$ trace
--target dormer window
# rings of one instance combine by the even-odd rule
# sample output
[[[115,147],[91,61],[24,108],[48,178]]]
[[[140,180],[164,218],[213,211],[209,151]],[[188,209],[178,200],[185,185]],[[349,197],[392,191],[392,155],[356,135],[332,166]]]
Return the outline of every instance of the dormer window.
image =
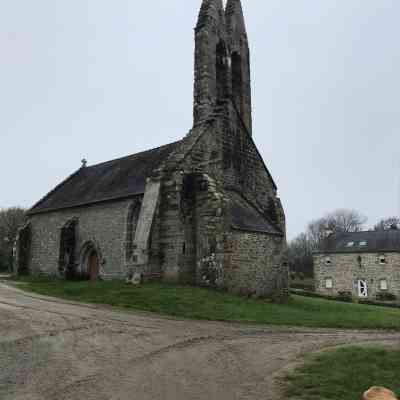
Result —
[[[330,256],[326,256],[325,259],[325,264],[328,265],[328,266],[332,264],[332,261]]]

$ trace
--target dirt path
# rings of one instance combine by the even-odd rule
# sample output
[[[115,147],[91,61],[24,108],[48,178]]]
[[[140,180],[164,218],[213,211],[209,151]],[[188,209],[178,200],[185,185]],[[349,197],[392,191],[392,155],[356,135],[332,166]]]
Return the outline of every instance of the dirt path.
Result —
[[[329,330],[275,328],[234,324],[177,320],[138,313],[124,313],[104,307],[89,306],[33,295],[29,295],[0,283],[0,400],[79,400],[83,399],[92,400],[234,400],[277,399],[273,383],[274,375],[303,354],[339,344],[372,342],[400,345],[400,333],[368,332]]]

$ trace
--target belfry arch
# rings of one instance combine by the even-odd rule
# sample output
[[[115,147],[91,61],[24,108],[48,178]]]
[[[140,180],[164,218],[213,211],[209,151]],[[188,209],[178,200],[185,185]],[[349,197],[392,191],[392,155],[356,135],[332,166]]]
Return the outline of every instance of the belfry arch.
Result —
[[[219,41],[216,47],[216,67],[215,65],[216,73],[216,95],[217,105],[221,100],[225,100],[228,96],[228,67],[229,69],[228,61],[226,45],[223,41]]]

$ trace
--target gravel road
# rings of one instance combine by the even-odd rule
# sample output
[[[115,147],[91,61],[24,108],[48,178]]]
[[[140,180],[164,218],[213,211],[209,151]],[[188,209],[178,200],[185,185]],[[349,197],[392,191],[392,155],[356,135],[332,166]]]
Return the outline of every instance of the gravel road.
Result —
[[[274,383],[275,375],[307,353],[342,344],[375,343],[400,346],[400,333],[387,332],[299,329],[171,319],[149,314],[125,312],[106,307],[92,306],[27,294],[5,284],[0,284],[0,400],[7,400],[170,400],[276,400],[280,398],[278,388]]]

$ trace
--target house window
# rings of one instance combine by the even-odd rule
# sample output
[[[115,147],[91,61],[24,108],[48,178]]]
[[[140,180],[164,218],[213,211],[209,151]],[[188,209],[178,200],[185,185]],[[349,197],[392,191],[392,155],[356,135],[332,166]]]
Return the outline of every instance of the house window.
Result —
[[[385,255],[379,255],[378,259],[380,264],[386,264],[386,259]]]
[[[360,247],[366,247],[368,244],[368,242],[366,241],[362,241],[359,243]]]
[[[325,256],[325,264],[327,265],[331,265],[332,261],[331,262],[331,257],[327,256],[326,258]]]
[[[381,279],[380,282],[380,290],[383,291],[387,291],[388,289],[388,283],[386,279]]]
[[[349,248],[354,246],[354,242],[348,242],[347,244],[347,248],[348,246]]]
[[[333,287],[333,279],[331,278],[327,278],[325,281],[325,285],[326,289],[332,289]]]

